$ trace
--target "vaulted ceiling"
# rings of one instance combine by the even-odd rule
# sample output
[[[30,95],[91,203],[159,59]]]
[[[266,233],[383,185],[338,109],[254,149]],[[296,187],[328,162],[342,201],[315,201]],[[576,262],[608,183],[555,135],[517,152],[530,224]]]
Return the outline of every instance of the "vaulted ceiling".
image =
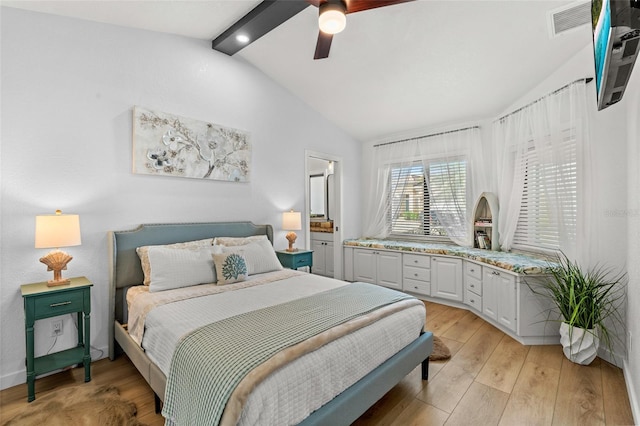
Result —
[[[494,116],[531,89],[591,42],[591,30],[587,24],[555,37],[549,35],[549,12],[566,5],[586,2],[530,0],[491,1],[483,0],[451,1],[419,0],[412,2],[347,15],[347,29],[334,37],[329,58],[315,61],[313,55],[317,37],[317,8],[311,6],[232,56],[237,60],[247,61],[298,96],[322,115],[358,140],[364,141]],[[259,0],[213,1],[51,1],[1,1],[4,5],[124,26],[176,34],[206,40],[212,40],[258,4]],[[223,54],[207,49],[202,54]],[[593,74],[593,70],[585,70],[585,77]]]

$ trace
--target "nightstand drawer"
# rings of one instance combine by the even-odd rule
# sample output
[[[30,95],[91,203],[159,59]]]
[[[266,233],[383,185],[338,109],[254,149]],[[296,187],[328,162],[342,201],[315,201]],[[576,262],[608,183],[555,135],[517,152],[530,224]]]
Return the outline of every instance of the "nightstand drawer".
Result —
[[[54,294],[37,296],[34,301],[35,309],[35,319],[46,318],[81,311],[83,310],[83,290],[76,290],[72,291],[65,291]]]
[[[293,267],[296,268],[302,267],[304,266],[308,266],[312,264],[312,252],[304,252],[306,253],[301,253],[296,255],[293,262]]]
[[[292,252],[284,251],[276,251],[276,254],[279,260],[283,267],[293,269],[297,269],[303,267],[313,267],[313,251],[311,250],[309,251],[296,251]]]

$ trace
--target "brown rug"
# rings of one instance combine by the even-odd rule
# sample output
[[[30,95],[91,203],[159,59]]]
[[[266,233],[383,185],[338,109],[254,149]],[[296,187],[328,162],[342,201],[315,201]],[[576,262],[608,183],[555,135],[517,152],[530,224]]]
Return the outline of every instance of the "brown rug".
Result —
[[[430,361],[446,360],[452,357],[449,349],[442,340],[438,337],[434,335],[433,338],[433,350],[429,358]]]
[[[117,388],[112,386],[93,386],[86,384],[53,391],[28,404],[22,412],[3,425],[40,426],[123,426],[143,426],[135,416],[137,411],[135,404],[122,399]]]

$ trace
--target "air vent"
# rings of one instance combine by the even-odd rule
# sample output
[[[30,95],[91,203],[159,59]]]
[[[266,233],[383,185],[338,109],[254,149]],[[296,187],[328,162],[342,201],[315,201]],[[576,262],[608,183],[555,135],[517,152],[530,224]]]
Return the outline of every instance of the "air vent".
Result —
[[[572,3],[566,6],[561,7],[548,12],[549,20],[549,32],[550,38],[556,37],[562,34],[587,24],[591,24],[591,1],[582,1]]]

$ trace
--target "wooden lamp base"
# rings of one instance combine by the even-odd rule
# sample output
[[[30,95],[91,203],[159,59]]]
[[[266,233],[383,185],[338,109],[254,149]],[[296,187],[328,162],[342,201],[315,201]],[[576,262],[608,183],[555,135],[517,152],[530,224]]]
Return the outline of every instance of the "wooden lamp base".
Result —
[[[46,285],[50,287],[54,286],[67,285],[71,283],[69,279],[62,278],[62,271],[67,269],[66,265],[74,258],[65,252],[58,250],[54,250],[38,260],[48,266],[47,270],[54,272],[53,280],[48,280]]]
[[[286,238],[289,242],[289,247],[285,250],[289,252],[294,252],[298,250],[296,249],[294,249],[293,246],[297,238],[297,236],[295,232],[292,231],[286,234]]]

